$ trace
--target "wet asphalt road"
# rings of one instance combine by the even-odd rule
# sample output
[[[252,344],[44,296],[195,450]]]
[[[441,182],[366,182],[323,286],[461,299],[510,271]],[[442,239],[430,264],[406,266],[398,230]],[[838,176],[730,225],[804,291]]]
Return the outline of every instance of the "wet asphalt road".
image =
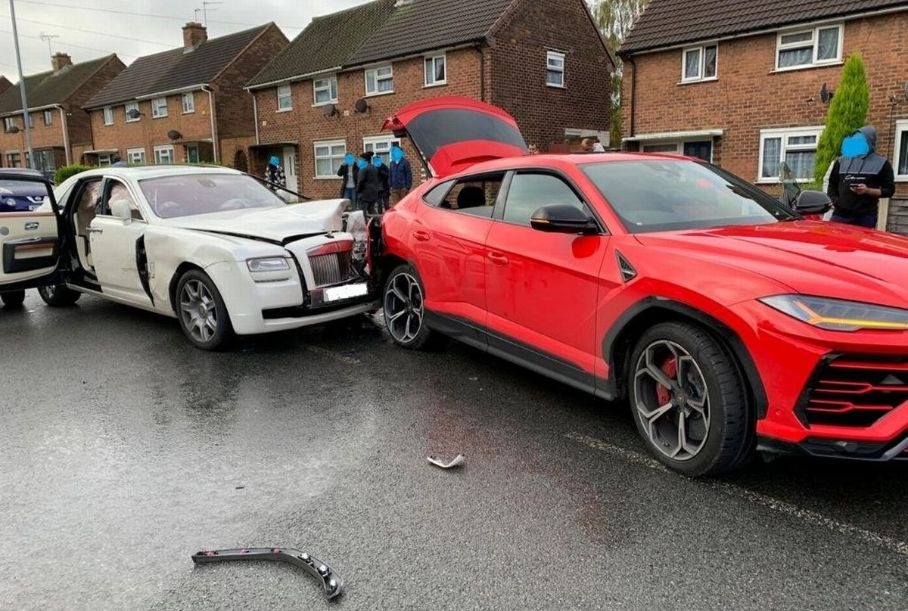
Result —
[[[761,608],[908,608],[908,469],[782,459],[718,481],[690,481],[665,471],[646,455],[625,405],[608,405],[461,345],[431,355],[396,350],[369,321],[246,340],[233,352],[210,355],[186,344],[175,322],[85,296],[74,309],[47,309],[31,291],[23,311],[0,310],[0,376],[0,607],[22,609],[329,608],[316,582],[297,569],[269,563],[193,566],[189,555],[204,548],[282,545],[306,550],[331,564],[347,583],[338,609]],[[466,467],[448,473],[426,463],[426,454],[466,455]]]

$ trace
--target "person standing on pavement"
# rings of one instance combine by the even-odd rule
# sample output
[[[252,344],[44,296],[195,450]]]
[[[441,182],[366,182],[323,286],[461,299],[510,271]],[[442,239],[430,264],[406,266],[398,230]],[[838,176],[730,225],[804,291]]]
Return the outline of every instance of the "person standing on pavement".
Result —
[[[114,155],[113,160],[112,167],[127,167],[127,165],[122,159],[119,155]]]
[[[405,157],[403,149],[397,145],[393,145],[391,151],[391,161],[389,171],[389,205],[393,206],[406,196],[412,187],[412,170],[409,162]]]
[[[344,162],[338,170],[337,175],[342,178],[340,193],[341,199],[348,199],[351,203],[354,209],[356,209],[357,199],[357,181],[359,169],[354,154],[347,152],[344,158]]]
[[[372,165],[378,170],[381,187],[379,197],[378,207],[380,214],[387,210],[389,197],[389,168],[385,165],[381,156],[375,153],[372,158]]]
[[[375,211],[378,206],[382,186],[380,176],[377,168],[371,163],[372,153],[367,151],[361,154],[360,158],[357,162],[359,171],[357,177],[357,200],[358,208],[362,210],[367,214],[379,214]]]
[[[265,172],[264,178],[267,183],[268,188],[274,191],[281,187],[286,187],[286,179],[284,171],[280,166],[280,159],[276,156],[272,156],[269,161],[268,165]]]
[[[833,201],[834,209],[831,221],[872,228],[877,226],[879,202],[880,198],[889,198],[894,194],[895,188],[893,167],[886,158],[875,152],[877,133],[873,126],[868,125],[854,132],[843,140],[841,151],[842,155],[835,161],[830,175],[827,193]]]

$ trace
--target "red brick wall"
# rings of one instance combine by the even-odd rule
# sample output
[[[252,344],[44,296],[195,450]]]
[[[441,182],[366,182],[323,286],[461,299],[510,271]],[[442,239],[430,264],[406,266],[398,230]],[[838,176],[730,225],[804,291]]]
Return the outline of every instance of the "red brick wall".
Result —
[[[92,133],[90,116],[82,107],[90,98],[103,88],[121,72],[126,68],[120,59],[115,57],[104,65],[98,72],[76,91],[66,104],[68,114],[67,121],[70,137],[70,144],[71,148],[80,147],[92,148]],[[75,163],[79,162],[80,156],[73,153],[71,160]]]
[[[613,68],[583,0],[524,0],[516,4],[496,32],[491,54],[491,96],[486,100],[509,111],[517,120],[528,144],[535,144],[544,150],[550,145],[564,143],[566,127],[609,132],[610,76]],[[548,50],[563,52],[565,56],[565,88],[546,86],[546,54]]]
[[[314,141],[345,140],[348,150],[358,154],[363,150],[363,137],[380,136],[383,120],[405,104],[418,100],[447,95],[455,95],[478,98],[480,93],[480,52],[473,48],[450,51],[446,54],[446,85],[424,88],[424,65],[422,57],[393,62],[394,93],[367,97],[370,109],[361,115],[354,111],[355,101],[365,96],[365,78],[363,69],[338,74],[338,114],[332,117],[324,117],[323,108],[313,106],[313,82],[309,80],[292,84],[293,110],[277,113],[277,94],[275,88],[256,91],[260,136],[260,143],[299,142],[297,175],[301,192],[312,197],[336,197],[340,191],[341,179],[315,179]],[[420,166],[414,151],[403,143],[416,174]],[[263,169],[264,152],[260,152],[252,169],[261,174]]]
[[[61,117],[59,109],[51,109],[52,122],[51,126],[45,126],[43,119],[43,111],[29,113],[32,117],[33,128],[30,133],[30,137],[32,149],[38,149],[64,146],[64,137],[62,128]],[[20,153],[20,159],[23,163],[26,149],[22,115],[14,117],[14,123],[20,130],[16,133],[6,133],[0,122],[0,153],[2,153],[2,165],[7,166],[6,154],[11,151],[16,151]]]
[[[636,56],[635,134],[720,128],[725,131],[714,153],[714,162],[750,181],[756,181],[758,174],[760,130],[768,128],[822,126],[829,106],[820,101],[819,93],[824,82],[831,91],[836,88],[841,77],[842,65],[775,72],[776,34],[768,34],[719,43],[717,81],[681,85],[682,49]],[[871,99],[869,122],[877,127],[879,134],[878,151],[892,160],[894,120],[908,117],[908,104],[902,91],[908,78],[908,16],[908,12],[845,22],[843,42],[843,59],[855,52],[861,52],[866,66]],[[626,62],[622,98],[626,101],[622,129],[625,136],[630,133],[630,115],[632,67]],[[900,183],[897,192],[908,195],[908,184]],[[893,96],[900,102],[894,106],[890,101]],[[767,190],[777,191],[779,187],[768,185]]]

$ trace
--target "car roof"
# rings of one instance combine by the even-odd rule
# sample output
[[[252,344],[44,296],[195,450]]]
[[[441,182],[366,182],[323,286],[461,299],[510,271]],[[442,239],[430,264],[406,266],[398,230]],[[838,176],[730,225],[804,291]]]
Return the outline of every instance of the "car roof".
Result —
[[[137,180],[178,175],[205,174],[243,174],[239,171],[231,168],[215,166],[175,165],[157,165],[153,166],[118,167],[108,166],[96,168],[77,174],[82,177],[99,176],[109,176]]]
[[[24,175],[43,176],[42,172],[38,170],[29,168],[0,168],[0,175]]]
[[[556,168],[568,165],[580,166],[593,163],[610,163],[631,161],[645,159],[645,160],[662,159],[697,162],[697,159],[677,154],[662,153],[606,152],[604,153],[569,154],[546,154],[528,155],[498,159],[475,164],[456,176],[460,176],[492,171],[497,171],[518,168],[546,166]],[[444,177],[448,179],[452,177]]]

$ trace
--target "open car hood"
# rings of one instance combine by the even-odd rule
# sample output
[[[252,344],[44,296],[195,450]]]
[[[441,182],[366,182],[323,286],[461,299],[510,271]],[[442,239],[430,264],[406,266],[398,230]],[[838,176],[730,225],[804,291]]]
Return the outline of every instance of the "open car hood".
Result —
[[[470,98],[454,97],[440,97],[407,105],[384,122],[382,130],[391,131],[398,137],[409,137],[422,158],[432,176],[440,178],[462,171],[474,164],[495,159],[526,155],[527,146],[514,118],[499,108]]]
[[[335,200],[314,201],[271,208],[232,210],[192,216],[171,218],[163,221],[167,225],[181,228],[215,232],[242,237],[259,238],[281,243],[291,236],[310,235],[343,230],[343,215],[348,205],[348,200]]]

